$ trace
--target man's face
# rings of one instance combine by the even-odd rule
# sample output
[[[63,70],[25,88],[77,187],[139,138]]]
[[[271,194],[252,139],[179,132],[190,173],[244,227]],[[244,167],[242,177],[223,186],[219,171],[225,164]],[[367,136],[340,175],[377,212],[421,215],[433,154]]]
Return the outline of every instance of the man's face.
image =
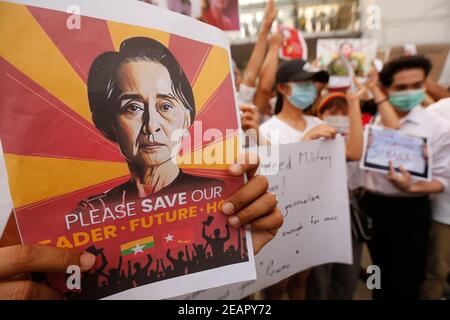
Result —
[[[393,82],[388,89],[388,91],[394,92],[411,90],[415,90],[424,88],[425,80],[425,72],[419,68],[414,69],[407,69],[396,73],[393,78]]]
[[[172,82],[168,70],[162,65],[154,62],[144,61],[124,63],[119,69],[117,75],[117,82],[119,93],[118,103],[119,109],[116,113],[113,126],[121,152],[130,164],[152,166],[161,164],[169,160],[178,152],[180,139],[176,141],[171,140],[172,133],[178,129],[185,129],[190,125],[189,112],[176,97],[172,90]]]

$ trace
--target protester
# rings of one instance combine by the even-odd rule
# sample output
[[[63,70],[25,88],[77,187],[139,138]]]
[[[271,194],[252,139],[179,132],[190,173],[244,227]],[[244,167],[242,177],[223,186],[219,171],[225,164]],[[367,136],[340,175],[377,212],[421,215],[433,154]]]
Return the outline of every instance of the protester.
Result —
[[[349,265],[334,263],[324,265],[312,268],[308,277],[307,286],[307,299],[312,300],[351,300],[353,296],[359,277],[360,263],[363,241],[356,230],[358,224],[352,218],[352,234],[353,264]],[[346,94],[340,92],[332,93],[325,97],[318,106],[317,116],[330,124],[334,123],[338,132],[345,134],[347,138],[347,160],[358,160],[361,158],[363,143],[363,130],[360,103],[361,98],[366,92],[366,88],[356,81],[358,90],[355,92],[350,91]],[[356,168],[348,166],[348,172]]]
[[[442,192],[447,186],[446,173],[448,169],[448,155],[450,151],[449,128],[447,124],[423,108],[421,104],[425,97],[425,83],[431,69],[431,62],[423,57],[414,56],[398,58],[386,64],[380,74],[380,79],[387,96],[380,101],[375,97],[377,104],[391,104],[400,120],[400,131],[429,139],[433,151],[431,169],[433,176],[432,181],[417,181],[412,179],[410,174],[402,167],[396,172],[391,161],[389,174],[367,172],[365,182],[366,193],[364,201],[373,221],[373,238],[368,242],[373,262],[382,270],[383,280],[381,289],[374,291],[374,299],[418,299],[419,289],[424,277],[426,250],[430,221],[429,194]],[[378,114],[372,122],[376,125],[387,126]]]
[[[328,75],[326,71],[314,72],[309,72],[305,70],[306,62],[301,60],[293,60],[284,63],[279,67],[276,76],[276,80],[277,98],[275,110],[275,115],[261,125],[260,130],[261,134],[274,144],[283,143],[291,143],[303,140],[312,140],[320,138],[335,138],[336,130],[330,126],[323,124],[321,120],[316,117],[303,115],[303,110],[313,104],[317,97],[317,90],[313,81],[324,82],[324,79],[328,79]],[[274,132],[279,130],[280,142],[275,141]]]
[[[241,23],[247,28],[243,33],[257,35],[247,62],[237,55],[231,59],[235,96],[240,118],[240,128],[245,132],[242,147],[303,143],[314,140],[331,140],[340,134],[345,140],[347,187],[351,221],[351,246],[352,264],[330,263],[306,269],[262,290],[264,299],[321,300],[350,300],[354,298],[358,282],[362,279],[361,266],[364,244],[368,247],[372,264],[380,269],[381,286],[371,291],[374,300],[440,300],[449,292],[450,274],[450,90],[430,76],[432,65],[429,59],[414,52],[385,62],[384,68],[374,56],[382,53],[354,47],[358,41],[337,39],[340,48],[330,54],[330,62],[323,71],[318,56],[315,61],[310,47],[308,59],[280,60],[280,50],[283,44],[283,32],[272,32],[274,24],[279,30],[285,27],[285,8],[279,12],[273,0],[268,0],[263,11],[253,14],[254,4],[246,5]],[[143,261],[112,262],[113,267],[103,273],[108,264],[102,248],[92,245],[83,251],[36,244],[22,244],[13,213],[0,239],[0,300],[53,299],[76,298],[74,292],[60,293],[41,274],[51,273],[63,275],[71,264],[80,266],[85,281],[90,272],[94,273],[95,288],[83,284],[83,291],[93,295],[78,298],[95,298],[95,291],[120,281],[119,291],[204,270],[205,261],[213,263],[216,257],[226,257],[238,265],[243,257],[253,263],[249,253],[258,254],[277,234],[288,206],[278,208],[278,199],[269,185],[268,178],[256,173],[259,165],[254,156],[244,152],[227,170],[234,177],[247,176],[247,182],[221,203],[220,210],[227,216],[226,235],[210,223],[215,218],[209,215],[202,222],[201,244],[193,242],[177,251],[168,247],[163,259],[155,259],[154,253],[143,255]],[[142,37],[122,45],[134,53],[115,64],[125,74],[122,78],[112,74],[107,79],[98,64],[93,70],[100,73],[102,99],[117,107],[114,90],[132,80],[141,87],[150,83],[133,70],[136,65],[157,68],[164,67],[164,76],[172,93],[182,100],[182,107],[173,119],[186,132],[198,112],[199,118],[206,108],[196,108],[200,95],[196,78],[201,69],[187,68],[183,72],[185,61],[177,62],[172,54],[172,37],[148,49]],[[389,173],[362,169],[364,163],[364,125],[383,127],[392,135],[402,133],[426,139],[430,149],[420,149],[432,179],[417,179],[394,159],[389,162]],[[349,15],[342,14],[346,6],[339,4],[327,11],[321,5],[310,5],[308,12],[302,5],[294,10],[301,30],[325,32],[353,27],[338,28],[337,19],[349,19]],[[204,0],[200,20],[229,32],[237,19],[231,16],[228,0]],[[101,122],[109,110],[98,111],[98,91],[90,73],[87,83],[92,113],[98,117],[92,121],[104,135],[129,134],[130,128],[105,127]],[[186,0],[170,0],[166,1],[138,0],[192,16],[197,9],[196,3]],[[230,237],[230,229],[242,227],[251,232],[253,248],[247,251],[245,236],[239,228],[234,245],[224,245]],[[117,141],[131,173],[138,167],[129,154],[135,146]],[[154,175],[155,192],[170,185],[186,188],[180,181]],[[330,75],[353,80],[351,87],[328,87]],[[303,220],[297,229],[283,230],[279,234],[296,235],[302,241]],[[310,214],[302,200],[297,200],[297,214]],[[145,133],[139,118],[133,127],[139,136]],[[167,161],[167,156],[162,163],[180,171],[186,168]],[[178,155],[182,145],[175,143],[170,158]],[[210,180],[206,175],[195,179],[201,186]],[[108,25],[112,40],[117,40],[118,32]],[[28,9],[40,23],[39,11]],[[32,77],[31,88],[43,85]],[[201,59],[201,65],[210,58],[208,50]],[[95,196],[94,200],[100,208],[105,202]],[[70,60],[66,52],[60,48],[59,53]],[[51,37],[50,27],[41,29]],[[131,115],[121,114],[119,119],[129,119]],[[284,265],[270,272],[283,272]],[[366,143],[369,147],[372,140],[369,132]],[[9,61],[16,70],[20,64]],[[268,267],[261,260],[259,268]],[[170,136],[171,131],[159,133]],[[326,157],[318,152],[316,158]],[[280,246],[274,250],[287,250]]]
[[[426,267],[425,280],[422,286],[421,295],[421,299],[432,299],[437,300],[442,298],[447,284],[448,275],[450,274],[450,189],[446,188],[444,192],[436,195],[432,197],[432,219],[429,242],[427,262]],[[450,98],[443,99],[427,108],[427,111],[439,116],[450,125]],[[447,183],[450,184],[450,170],[447,170]]]
[[[326,71],[314,72],[309,72],[305,70],[306,62],[301,60],[294,60],[281,64],[277,71],[275,80],[277,93],[277,98],[275,111],[275,115],[260,126],[260,134],[272,144],[283,144],[322,138],[334,138],[336,134],[336,130],[332,127],[325,124],[317,117],[304,115],[303,110],[312,105],[317,97],[317,91],[314,81],[324,82],[328,80],[328,75]],[[305,287],[308,271],[304,271],[289,278],[265,290],[266,299],[281,299],[287,288],[290,299],[301,300],[305,298]]]

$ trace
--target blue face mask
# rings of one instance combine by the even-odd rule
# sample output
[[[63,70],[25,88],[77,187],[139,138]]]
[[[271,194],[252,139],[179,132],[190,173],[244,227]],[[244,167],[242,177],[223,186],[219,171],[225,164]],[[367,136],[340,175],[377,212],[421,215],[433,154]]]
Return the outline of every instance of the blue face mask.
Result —
[[[397,110],[405,112],[411,111],[415,107],[419,105],[425,98],[425,89],[418,89],[416,90],[410,90],[406,91],[394,92],[389,93],[389,101]]]
[[[299,109],[303,110],[309,107],[314,102],[317,97],[317,90],[315,86],[311,81],[306,83],[291,83],[291,91],[292,89],[291,95],[287,98],[290,103],[295,107]]]

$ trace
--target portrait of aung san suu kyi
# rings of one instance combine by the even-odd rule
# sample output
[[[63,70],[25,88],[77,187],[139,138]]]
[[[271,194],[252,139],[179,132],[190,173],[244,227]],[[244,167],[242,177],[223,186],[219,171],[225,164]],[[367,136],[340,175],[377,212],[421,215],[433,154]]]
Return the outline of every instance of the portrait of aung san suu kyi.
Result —
[[[184,134],[174,134],[178,130],[186,131],[193,124],[196,112],[193,91],[187,77],[182,68],[168,48],[156,40],[144,37],[135,37],[123,41],[118,51],[104,52],[95,59],[90,68],[88,80],[88,98],[94,124],[103,135],[117,144],[129,168],[130,180],[102,195],[103,201],[107,202],[119,200],[123,202],[128,200],[177,191],[215,185],[223,185],[223,182],[212,178],[194,176],[183,172],[174,160],[180,148]],[[93,201],[98,198],[94,196]]]

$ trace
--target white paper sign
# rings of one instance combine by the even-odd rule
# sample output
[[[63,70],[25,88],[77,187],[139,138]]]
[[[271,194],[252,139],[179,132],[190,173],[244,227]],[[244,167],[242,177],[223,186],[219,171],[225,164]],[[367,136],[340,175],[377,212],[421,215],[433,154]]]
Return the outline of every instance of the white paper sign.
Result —
[[[260,152],[261,167],[279,169],[277,175],[268,175],[270,190],[279,196],[279,207],[284,215],[285,220],[276,237],[255,256],[255,260],[257,271],[257,280],[245,282],[190,294],[177,299],[240,299],[280,281],[298,272],[321,264],[334,262],[352,264],[351,231],[346,175],[344,139],[338,136],[334,141],[321,141],[301,142],[294,144],[280,145],[279,161],[275,163],[264,157],[265,152]]]
[[[420,180],[431,180],[431,153],[427,138],[423,137],[418,137],[404,133],[400,131],[374,126],[366,126],[365,133],[363,156],[360,165],[361,169],[386,173],[389,172],[389,161],[392,161],[394,168],[398,169],[400,165],[410,172],[413,177]]]

